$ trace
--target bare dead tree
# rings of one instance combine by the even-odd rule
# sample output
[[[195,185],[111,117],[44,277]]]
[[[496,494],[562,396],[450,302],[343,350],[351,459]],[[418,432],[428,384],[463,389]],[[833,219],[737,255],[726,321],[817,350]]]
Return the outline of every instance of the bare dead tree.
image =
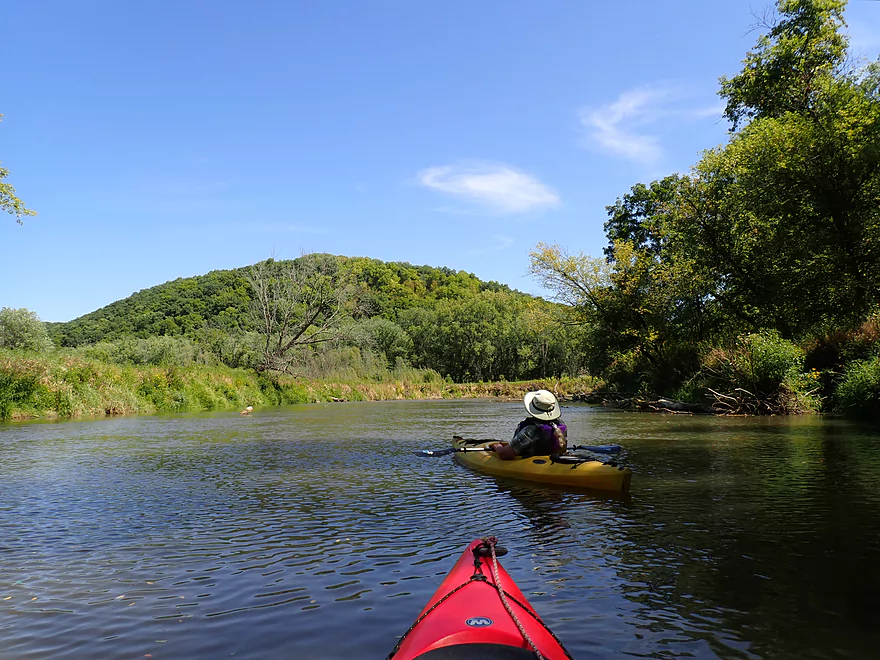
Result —
[[[290,372],[296,348],[342,339],[346,336],[353,302],[354,280],[333,255],[319,254],[307,254],[293,261],[281,262],[271,259],[253,264],[247,276],[253,290],[252,312],[256,325],[263,336],[263,355],[258,370]]]

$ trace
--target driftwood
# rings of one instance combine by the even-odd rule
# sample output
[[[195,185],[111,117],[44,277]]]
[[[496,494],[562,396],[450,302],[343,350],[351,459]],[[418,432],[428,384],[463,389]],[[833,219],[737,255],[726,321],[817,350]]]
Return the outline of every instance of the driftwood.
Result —
[[[775,392],[770,395],[751,392],[743,388],[736,388],[727,392],[717,391],[706,387],[706,392],[714,400],[709,403],[692,403],[675,401],[653,395],[640,393],[595,392],[575,394],[570,397],[571,401],[600,404],[606,407],[632,411],[660,412],[671,414],[710,414],[728,416],[796,414],[802,411],[796,394],[785,390]],[[812,395],[815,391],[806,392],[806,396]]]
[[[641,394],[631,394],[600,392],[595,392],[587,394],[575,394],[570,398],[574,401],[601,404],[607,407],[625,410],[651,411],[675,414],[711,414],[715,412],[712,407],[705,404],[674,401],[664,398]]]
[[[647,405],[650,409],[673,413],[686,414],[706,414],[712,412],[711,408],[703,404],[697,403],[679,402],[661,398],[647,403]]]
[[[723,393],[707,388],[708,392],[712,394],[715,398],[712,408],[715,414],[730,416],[735,415],[771,415],[782,414],[787,415],[801,413],[802,409],[795,393],[785,390],[781,390],[769,395],[758,395],[741,388],[735,388],[732,392]],[[805,393],[805,397],[814,394],[816,390]]]

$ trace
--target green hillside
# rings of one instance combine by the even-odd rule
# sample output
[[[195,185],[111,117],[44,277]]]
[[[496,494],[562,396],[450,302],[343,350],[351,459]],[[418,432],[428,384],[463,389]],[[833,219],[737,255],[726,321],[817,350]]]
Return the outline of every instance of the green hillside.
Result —
[[[144,338],[163,336],[191,336],[207,325],[231,331],[250,331],[255,329],[249,312],[252,296],[246,267],[232,270],[217,270],[204,275],[178,279],[140,291],[100,309],[68,322],[47,324],[53,341],[61,347],[72,347],[133,337]],[[361,314],[366,317],[378,316],[394,321],[399,311],[416,307],[432,308],[438,300],[459,300],[475,296],[482,291],[504,291],[531,298],[495,282],[483,282],[473,274],[444,267],[416,266],[403,262],[385,262],[369,258],[336,256],[338,262],[352,270],[358,283]],[[278,265],[282,266],[290,262],[279,260]]]
[[[391,371],[414,368],[459,382],[524,379],[577,374],[582,371],[581,328],[563,322],[564,307],[493,282],[485,282],[464,271],[365,258],[328,255],[308,255],[295,261],[264,261],[271,278],[281,280],[281,272],[305,259],[329,264],[346,279],[346,318],[344,332],[324,343],[300,346],[285,353],[285,364],[268,368],[315,378],[385,379]],[[249,267],[180,279],[147,289],[70,322],[49,324],[50,337],[58,347],[83,351],[91,358],[117,364],[218,364],[236,368],[266,368],[266,334],[253,310],[254,292]],[[309,326],[308,333],[316,332],[324,321]],[[270,333],[271,341],[280,341],[278,333]]]

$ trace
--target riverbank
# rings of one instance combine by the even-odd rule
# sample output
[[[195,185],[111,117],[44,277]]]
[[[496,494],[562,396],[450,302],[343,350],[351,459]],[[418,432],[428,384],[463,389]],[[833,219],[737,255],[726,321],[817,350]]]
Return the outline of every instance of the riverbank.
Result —
[[[472,383],[453,383],[413,370],[411,376],[386,382],[331,382],[217,366],[124,366],[63,354],[24,354],[16,352],[0,352],[0,420],[15,420],[149,414],[160,412],[192,412],[314,402],[497,397],[518,398],[531,389],[548,388],[564,397],[594,389],[598,382],[590,377],[516,382]]]

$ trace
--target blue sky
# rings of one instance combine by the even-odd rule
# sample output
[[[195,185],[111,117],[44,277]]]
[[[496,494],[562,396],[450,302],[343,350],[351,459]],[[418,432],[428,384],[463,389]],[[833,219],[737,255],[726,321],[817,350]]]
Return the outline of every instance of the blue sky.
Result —
[[[317,251],[462,269],[537,295],[543,292],[527,274],[529,251],[541,240],[599,256],[604,243],[605,207],[635,184],[689,168],[703,150],[725,142],[727,128],[716,93],[718,76],[735,74],[758,33],[750,30],[770,2],[625,0],[620,2],[493,0],[323,0],[279,1],[181,0],[138,3],[109,0],[7,0],[0,11],[0,61],[4,62],[0,92],[0,158],[21,198],[40,214],[19,227],[11,216],[0,215],[0,306],[29,308],[48,321],[67,321],[143,289],[172,279]],[[855,52],[870,57],[880,52],[880,2],[852,0],[846,14]]]

